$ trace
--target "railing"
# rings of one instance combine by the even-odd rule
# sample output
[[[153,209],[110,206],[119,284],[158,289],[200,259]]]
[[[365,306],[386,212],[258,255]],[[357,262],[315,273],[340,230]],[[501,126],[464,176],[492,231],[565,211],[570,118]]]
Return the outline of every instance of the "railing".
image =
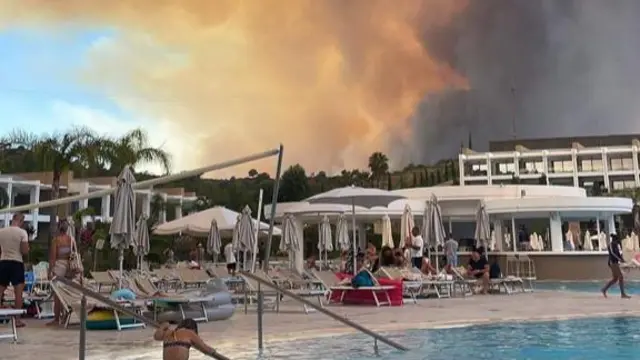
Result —
[[[371,337],[374,339],[374,351],[378,355],[378,341],[383,343],[398,350],[404,351],[408,351],[408,348],[390,339],[367,328],[306,299],[286,289],[282,288],[271,282],[248,272],[241,272],[242,275],[257,282],[259,286],[258,289],[258,319],[257,323],[258,331],[258,343],[259,351],[262,352],[263,348],[263,323],[262,319],[263,313],[263,295],[260,289],[261,284],[277,292],[281,293],[313,309],[330,317],[339,322]]]
[[[112,308],[117,311],[130,316],[148,325],[156,328],[160,326],[158,322],[121,306],[120,304],[92,290],[86,288],[75,282],[65,278],[56,277],[51,281],[61,283],[78,291],[82,294],[80,314],[80,329],[79,352],[79,360],[85,360],[86,352],[86,329],[87,305],[86,298],[89,297],[94,299]],[[219,353],[215,352],[209,356],[219,360],[229,360],[231,359]]]

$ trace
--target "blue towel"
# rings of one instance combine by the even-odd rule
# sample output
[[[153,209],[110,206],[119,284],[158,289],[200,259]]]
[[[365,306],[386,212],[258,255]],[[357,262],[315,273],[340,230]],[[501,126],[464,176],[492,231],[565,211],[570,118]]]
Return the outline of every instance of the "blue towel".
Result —
[[[131,301],[136,300],[136,296],[134,292],[129,289],[125,288],[111,292],[111,296],[113,299],[122,300],[127,300]]]

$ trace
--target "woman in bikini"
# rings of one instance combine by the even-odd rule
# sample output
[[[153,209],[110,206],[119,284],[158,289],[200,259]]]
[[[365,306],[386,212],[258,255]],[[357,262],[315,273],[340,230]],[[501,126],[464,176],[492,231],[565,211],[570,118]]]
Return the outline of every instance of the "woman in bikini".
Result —
[[[164,323],[158,328],[154,334],[154,340],[163,342],[163,360],[188,360],[191,346],[209,357],[223,359],[214,349],[206,344],[199,336],[197,323],[192,319],[185,319],[174,329],[172,330],[169,323]]]
[[[49,256],[49,279],[51,279],[55,276],[66,277],[71,277],[69,262],[71,253],[73,251],[74,241],[67,233],[69,225],[65,219],[59,222],[58,235],[53,240]],[[54,294],[54,319],[46,325],[52,326],[59,325],[62,308],[60,301]]]

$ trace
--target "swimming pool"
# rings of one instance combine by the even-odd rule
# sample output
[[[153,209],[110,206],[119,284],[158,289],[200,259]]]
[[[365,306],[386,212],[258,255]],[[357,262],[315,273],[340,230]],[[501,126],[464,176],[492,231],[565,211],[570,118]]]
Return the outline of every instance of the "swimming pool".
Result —
[[[605,281],[590,281],[568,282],[541,281],[536,283],[535,288],[541,290],[570,291],[595,293],[599,292],[605,283]],[[628,293],[632,295],[635,294],[640,295],[640,281],[625,281],[625,287]],[[618,285],[615,285],[608,291],[611,296],[619,295],[619,289]]]
[[[265,343],[266,350],[262,357],[258,357],[255,350],[240,350],[255,347],[255,342],[233,350],[227,354],[235,360],[275,359],[318,360],[326,359],[363,360],[373,359],[438,360],[463,359],[471,357],[479,359],[567,360],[571,359],[590,360],[627,359],[640,358],[640,337],[637,330],[640,326],[640,318],[626,317],[599,318],[546,322],[509,323],[429,330],[414,330],[388,335],[414,350],[404,354],[391,350],[383,344],[380,345],[381,357],[374,357],[371,339],[361,336],[346,336],[287,342]],[[205,357],[194,356],[196,360]]]

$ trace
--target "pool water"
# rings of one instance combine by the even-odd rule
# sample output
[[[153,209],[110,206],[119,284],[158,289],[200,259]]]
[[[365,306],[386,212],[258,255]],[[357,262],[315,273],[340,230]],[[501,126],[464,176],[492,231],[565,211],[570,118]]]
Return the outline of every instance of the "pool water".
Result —
[[[571,291],[580,292],[598,293],[604,285],[606,281],[591,281],[569,282],[549,282],[545,281],[536,283],[535,288],[541,290]],[[629,294],[634,295],[632,294],[640,295],[640,281],[625,281],[625,288]],[[609,293],[612,296],[619,295],[619,288],[617,284],[610,288]]]
[[[376,357],[373,351],[373,341],[363,336],[346,336],[287,342],[265,343],[266,351],[259,358],[255,350],[239,350],[255,347],[253,342],[226,354],[236,360],[274,359],[319,360],[324,359],[365,360],[370,359],[443,360],[472,358],[476,359],[577,360],[640,359],[640,319],[631,317],[618,317],[546,322],[509,323],[430,330],[412,330],[401,333],[389,334],[390,337],[413,350],[404,354],[393,350],[383,344],[379,345],[381,357]],[[205,357],[191,356],[197,360]]]

